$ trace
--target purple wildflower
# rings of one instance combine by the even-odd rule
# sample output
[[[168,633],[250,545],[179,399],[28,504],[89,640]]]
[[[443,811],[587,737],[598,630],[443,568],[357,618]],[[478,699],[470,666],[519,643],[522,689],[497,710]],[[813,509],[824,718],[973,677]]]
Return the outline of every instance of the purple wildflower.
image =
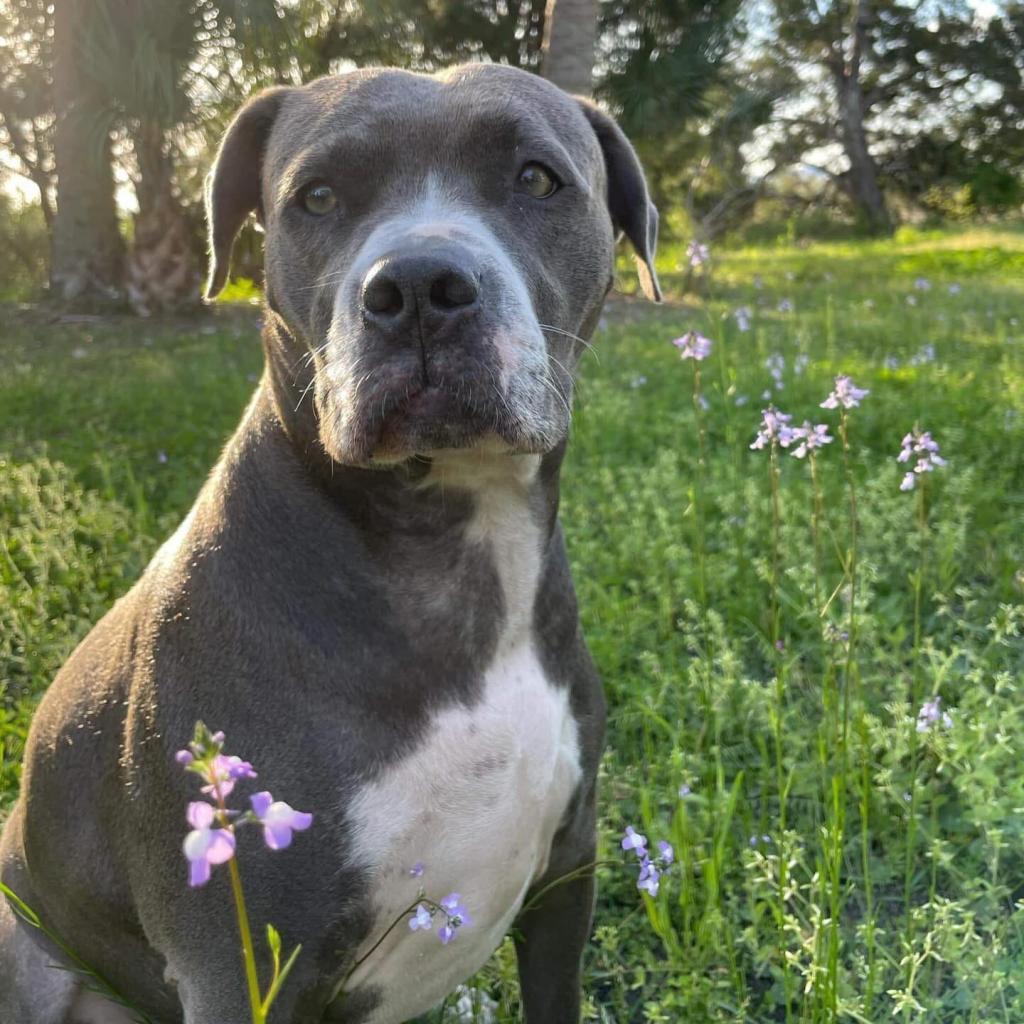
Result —
[[[252,764],[235,755],[216,754],[204,776],[208,783],[200,790],[207,795],[215,795],[222,799],[227,798],[233,790],[236,781],[240,779],[255,779],[257,775]],[[213,734],[215,742],[223,743],[223,733]]]
[[[824,424],[812,425],[809,421],[805,421],[801,427],[793,428],[791,432],[793,441],[799,441],[799,445],[790,453],[797,458],[804,458],[809,452],[833,441],[832,437],[828,435],[828,426]]]
[[[773,445],[777,443],[783,447],[787,447],[793,439],[793,431],[788,425],[792,417],[779,411],[773,405],[762,411],[762,425],[754,441],[749,447],[754,450],[761,450],[767,445]]]
[[[637,889],[642,892],[646,892],[653,898],[657,896],[660,882],[660,871],[656,863],[648,858],[645,858],[642,863],[640,872],[637,882]]]
[[[235,837],[229,829],[213,828],[216,813],[211,805],[201,800],[188,804],[187,819],[193,830],[186,836],[182,848],[189,865],[189,883],[193,888],[205,885],[211,875],[211,866],[225,863],[235,855]]]
[[[777,309],[781,313],[788,313],[793,312],[794,305],[791,299],[787,298],[784,298],[779,301]]]
[[[694,331],[689,331],[672,342],[680,351],[681,359],[692,359],[700,361],[706,358],[710,353],[713,341]]]
[[[254,814],[264,827],[264,838],[267,846],[273,850],[281,850],[290,846],[295,831],[303,831],[309,828],[313,820],[311,814],[294,810],[290,805],[282,801],[274,801],[270,792],[264,791],[251,796],[250,801]]]
[[[931,282],[926,277],[919,277],[915,279],[914,286],[917,290],[926,292],[931,290]]]
[[[679,788],[678,795],[682,800],[691,795],[692,791],[690,785],[683,783]]]
[[[409,875],[412,877],[422,877],[425,871],[425,867],[423,863],[418,861],[409,870]]]
[[[695,240],[691,240],[686,251],[688,261],[692,269],[699,268],[708,262],[710,258],[710,250],[708,246]]]
[[[916,732],[921,733],[927,732],[934,726],[940,723],[946,729],[952,728],[953,722],[952,717],[946,712],[942,711],[940,706],[942,699],[939,695],[923,704],[918,713],[916,725]]]
[[[939,446],[927,431],[922,432],[916,426],[913,431],[904,436],[901,443],[901,451],[896,457],[898,462],[907,463],[913,458],[915,462],[913,469],[905,474],[900,485],[900,490],[905,491],[913,490],[916,484],[916,476],[944,466],[948,463],[939,454]]]
[[[749,307],[744,306],[736,309],[733,314],[738,328],[741,332],[748,332],[751,327],[751,322],[752,314]]]
[[[412,931],[423,930],[431,930],[433,922],[433,915],[422,903],[417,906],[413,915],[409,920],[409,926]]]
[[[636,852],[638,857],[642,858],[646,856],[646,850],[647,840],[645,836],[636,832],[632,826],[628,826],[625,831],[625,835],[621,842],[621,846],[624,851],[628,851],[632,850]]]
[[[839,375],[835,377],[834,389],[821,404],[821,408],[832,409],[840,407],[847,409],[859,406],[861,399],[870,394],[870,390],[857,388],[848,375]]]
[[[774,353],[769,355],[765,362],[765,366],[775,382],[776,389],[782,390],[784,386],[783,380],[785,365],[785,357],[780,353]]]
[[[674,861],[674,850],[670,843],[664,840],[658,841],[659,855],[659,859],[664,866],[668,868]]]
[[[446,916],[446,923],[438,930],[438,936],[442,943],[446,945],[454,938],[456,933],[459,928],[472,924],[467,908],[462,902],[459,893],[451,893],[440,901],[440,905]]]
[[[192,763],[195,759],[193,753],[186,749],[181,749],[175,755],[175,761],[182,766],[186,766]]]

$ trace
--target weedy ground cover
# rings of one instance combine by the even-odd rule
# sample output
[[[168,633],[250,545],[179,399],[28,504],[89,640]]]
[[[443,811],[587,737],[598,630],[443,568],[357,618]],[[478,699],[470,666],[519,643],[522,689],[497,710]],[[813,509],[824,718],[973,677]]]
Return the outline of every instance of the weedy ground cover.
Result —
[[[563,518],[586,632],[610,697],[609,749],[602,768],[602,858],[600,895],[586,978],[589,1020],[613,1022],[854,1021],[1005,1022],[1024,1020],[1024,456],[1024,233],[979,229],[957,233],[903,231],[894,241],[730,249],[692,269],[684,246],[667,246],[658,262],[672,303],[657,309],[627,298],[613,302],[583,362],[563,496]],[[206,325],[111,323],[47,326],[11,315],[0,339],[5,374],[0,379],[0,809],[16,794],[19,752],[33,705],[74,644],[133,579],[185,510],[254,386],[260,360],[252,307],[222,308]],[[462,996],[462,1019],[517,1020],[513,956],[508,943]],[[825,424],[832,441],[794,458],[799,443],[751,449],[769,404],[791,417],[788,427]],[[653,897],[618,843],[627,825],[676,852]],[[897,460],[914,429],[929,432],[947,464],[900,484],[928,447]],[[869,392],[853,407],[821,408],[841,373]],[[690,331],[712,342],[703,359],[683,359],[671,342]]]

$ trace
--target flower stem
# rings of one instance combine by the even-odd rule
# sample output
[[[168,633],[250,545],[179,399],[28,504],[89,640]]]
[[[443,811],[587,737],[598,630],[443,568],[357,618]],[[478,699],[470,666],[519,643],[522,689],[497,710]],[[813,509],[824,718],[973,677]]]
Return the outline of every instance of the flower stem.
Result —
[[[229,874],[235,905],[240,936],[253,1024],[264,1024],[265,1020],[257,975],[253,942],[240,875],[236,861],[233,857],[228,863]]]
[[[923,473],[918,483],[917,520],[919,544],[919,562],[914,584],[913,660],[911,679],[910,705],[912,714],[921,698],[920,689],[923,586],[926,569],[927,514],[926,493],[926,481]],[[910,777],[909,790],[910,796],[908,826],[905,860],[904,895],[906,921],[905,926],[906,940],[909,949],[913,934],[911,897],[914,857],[917,839],[918,765],[918,735],[915,727],[910,734]]]

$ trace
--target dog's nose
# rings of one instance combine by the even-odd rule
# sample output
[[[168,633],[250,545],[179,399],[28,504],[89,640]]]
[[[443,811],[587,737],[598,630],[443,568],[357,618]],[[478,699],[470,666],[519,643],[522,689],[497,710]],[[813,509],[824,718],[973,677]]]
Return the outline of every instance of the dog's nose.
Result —
[[[480,297],[479,274],[471,265],[446,255],[417,254],[404,256],[391,256],[378,261],[362,281],[361,299],[364,313],[380,324],[395,327],[403,325],[417,316],[448,320],[467,313],[477,306]]]

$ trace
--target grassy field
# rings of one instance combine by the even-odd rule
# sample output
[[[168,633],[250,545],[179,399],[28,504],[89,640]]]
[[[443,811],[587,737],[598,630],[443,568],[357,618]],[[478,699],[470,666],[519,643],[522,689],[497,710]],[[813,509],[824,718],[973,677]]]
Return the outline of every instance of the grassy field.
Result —
[[[1024,1010],[1024,232],[981,230],[956,233],[901,232],[894,241],[723,250],[683,302],[683,247],[668,247],[658,262],[673,302],[657,309],[624,297],[612,303],[581,372],[573,443],[565,474],[563,514],[587,634],[606,683],[612,716],[602,789],[602,855],[622,865],[602,867],[595,933],[587,961],[588,1020],[611,1022],[860,1021],[1021,1022]],[[0,692],[0,815],[16,794],[19,752],[34,703],[77,640],[131,582],[186,509],[253,387],[261,363],[252,306],[221,307],[203,324],[112,323],[46,326],[11,312],[0,337]],[[810,460],[750,447],[769,400],[800,422],[828,423],[835,441]],[[677,857],[655,900],[636,891],[636,868],[618,846],[625,825],[673,843]],[[948,463],[901,492],[900,440],[916,425],[932,433]],[[474,984],[496,1001],[499,1021],[518,1020],[512,954],[507,943]],[[819,408],[840,372],[871,393],[843,415],[847,445],[840,440],[840,412]],[[669,342],[691,328],[714,340],[694,398],[694,367]],[[733,314],[749,309],[749,331]]]

